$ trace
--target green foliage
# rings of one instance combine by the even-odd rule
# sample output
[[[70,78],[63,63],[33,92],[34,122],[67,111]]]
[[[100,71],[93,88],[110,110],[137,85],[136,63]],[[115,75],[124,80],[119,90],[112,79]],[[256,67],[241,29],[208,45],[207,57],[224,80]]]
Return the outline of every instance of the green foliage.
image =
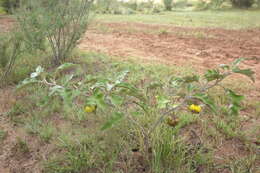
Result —
[[[172,4],[173,0],[163,0],[164,5],[166,10],[169,11],[173,10],[172,9]]]
[[[7,132],[3,131],[5,130],[0,129],[0,142],[1,142],[6,138],[7,134]]]
[[[231,0],[231,2],[234,7],[241,8],[248,8],[252,6],[254,2],[254,0]]]
[[[12,31],[9,33],[7,33],[0,35],[0,85],[4,85],[3,84],[6,80],[10,74],[18,57],[20,56],[23,50],[23,38],[19,32]],[[1,72],[2,70],[2,74]]]
[[[59,64],[71,55],[71,53],[76,46],[77,42],[82,36],[85,32],[87,28],[89,22],[92,0],[59,0],[55,1],[37,0],[28,0],[23,3],[21,7],[17,12],[16,17],[23,34],[25,36],[27,44],[33,49],[43,50],[45,49],[44,45],[47,37],[47,42],[51,49],[54,64],[57,65]]]
[[[20,0],[0,0],[0,7],[2,6],[7,13],[11,13],[14,11],[12,10],[18,8],[20,4]]]
[[[58,150],[49,156],[44,167],[45,172],[62,172],[66,173],[75,172],[86,172],[98,169],[102,172],[123,172],[127,169],[132,172],[135,156],[141,155],[144,159],[145,168],[159,172],[194,172],[202,167],[207,172],[212,172],[216,169],[211,155],[212,151],[211,144],[216,145],[215,141],[210,141],[208,145],[203,142],[205,138],[197,130],[197,126],[202,126],[202,133],[207,133],[208,129],[213,129],[217,132],[211,137],[215,139],[224,133],[223,137],[234,138],[240,137],[242,134],[238,132],[238,120],[240,116],[232,114],[230,105],[238,104],[242,107],[242,98],[236,93],[234,87],[231,91],[224,84],[219,83],[231,75],[233,66],[238,67],[237,61],[230,65],[222,65],[215,69],[211,69],[211,73],[196,75],[193,70],[186,70],[181,72],[175,67],[170,70],[166,70],[166,66],[147,66],[123,62],[109,62],[103,54],[103,59],[97,59],[98,55],[91,53],[80,61],[76,59],[74,63],[66,63],[51,71],[38,67],[29,77],[37,82],[33,86],[27,85],[23,90],[31,94],[27,99],[32,103],[36,103],[35,108],[27,112],[26,117],[31,116],[40,119],[39,125],[34,125],[36,134],[43,141],[57,144]],[[195,104],[201,106],[202,111],[197,114],[189,110],[189,104]],[[176,118],[176,124],[169,126],[163,121],[169,116]],[[85,106],[96,105],[96,112],[84,112]],[[53,120],[59,124],[57,135],[52,128],[51,124]],[[121,169],[116,166],[125,157],[126,169]],[[30,124],[34,124],[34,120],[30,118],[25,121],[26,127]],[[224,114],[220,111],[223,107],[228,111]],[[60,106],[54,111],[53,104]],[[219,103],[218,98],[226,99]],[[163,114],[162,122],[157,123]],[[214,87],[218,88],[216,94]],[[141,70],[143,74],[137,73]],[[216,70],[219,75],[215,75]],[[40,124],[48,126],[46,128]]]
[[[77,80],[77,76],[80,76],[80,67],[70,63],[66,63],[58,67],[54,73],[48,73],[40,66],[36,68],[36,71],[31,74],[30,78],[24,80],[18,87],[18,89],[33,84],[45,85],[49,91],[49,97],[59,97],[65,105],[77,105],[77,100],[83,100],[86,104],[77,106],[84,110],[84,105],[94,105],[100,111],[110,113],[110,117],[101,129],[104,130],[110,128],[124,117],[130,113],[126,110],[123,110],[121,105],[128,103],[135,105],[133,108],[137,111],[140,109],[146,114],[151,114],[154,106],[149,100],[156,95],[156,107],[160,110],[166,110],[166,113],[161,116],[150,129],[150,134],[161,123],[165,116],[172,114],[178,114],[183,108],[192,104],[208,106],[215,114],[218,114],[219,108],[214,99],[208,93],[210,89],[217,86],[221,86],[227,94],[229,101],[227,108],[230,115],[238,115],[239,111],[241,108],[241,102],[244,97],[237,94],[233,91],[220,85],[220,83],[226,78],[234,73],[238,73],[238,68],[240,74],[242,74],[253,79],[253,73],[250,69],[241,69],[237,66],[244,60],[242,58],[235,61],[231,65],[221,65],[215,69],[209,70],[202,76],[192,75],[181,77],[171,77],[168,85],[164,86],[165,91],[169,91],[166,93],[156,93],[156,89],[163,87],[158,82],[152,83],[143,89],[140,89],[125,81],[129,72],[128,70],[120,72],[114,76],[109,78],[99,77],[88,75],[85,79]],[[67,74],[65,69],[71,68],[72,66],[79,69],[72,71],[72,74]],[[173,98],[168,96],[170,90],[174,96]],[[111,113],[109,108],[114,108]],[[200,107],[197,113],[200,113],[201,109]],[[243,73],[245,70],[249,73]]]

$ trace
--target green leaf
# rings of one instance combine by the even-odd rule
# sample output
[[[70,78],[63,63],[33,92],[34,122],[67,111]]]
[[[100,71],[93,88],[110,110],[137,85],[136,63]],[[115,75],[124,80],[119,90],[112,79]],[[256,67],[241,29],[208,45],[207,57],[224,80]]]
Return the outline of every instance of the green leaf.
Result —
[[[192,97],[194,97],[202,101],[202,102],[210,107],[214,113],[217,113],[217,108],[214,102],[214,100],[210,98],[207,94],[201,93],[197,93],[199,94],[196,94]]]
[[[56,85],[52,87],[51,86],[49,96],[51,96],[57,93],[65,92],[63,91],[65,90],[64,87],[57,85]]]
[[[255,82],[254,76],[252,76],[256,73],[250,69],[241,69],[237,67],[232,70],[235,74],[236,73],[242,74],[248,77],[254,82]]]
[[[220,64],[219,67],[225,70],[229,70],[230,68],[230,66],[225,64]]]
[[[231,100],[231,103],[229,107],[230,113],[232,115],[238,115],[241,108],[241,103],[244,98],[244,96],[243,95],[239,95],[237,94],[233,91],[229,89],[228,91],[227,89],[227,94]]]
[[[105,130],[106,130],[112,127],[121,120],[124,116],[124,114],[120,112],[115,112],[109,120],[103,125],[101,129],[102,131]]]
[[[127,70],[123,71],[120,73],[119,74],[116,78],[115,84],[118,84],[123,82],[123,81],[126,77],[129,72],[130,71]]]
[[[170,101],[167,97],[159,95],[160,96],[156,96],[158,108],[161,109],[163,109],[167,107],[167,105]]]
[[[30,85],[40,82],[34,78],[28,78],[24,80],[17,86],[16,90],[19,90]]]
[[[123,82],[121,83],[116,85],[115,87],[119,88],[123,88],[123,90],[121,90],[121,93],[127,95],[135,97],[139,99],[139,100],[146,101],[145,97],[144,96],[139,89],[138,89],[132,85],[128,83]]]
[[[223,78],[223,74],[222,76],[219,71],[216,69],[212,69],[214,70],[208,70],[205,74],[204,76],[207,80],[209,82],[214,80]]]
[[[171,87],[177,88],[181,86],[182,83],[183,85],[184,80],[182,78],[178,77],[173,77],[171,78],[169,84],[170,82]]]
[[[122,105],[124,100],[123,97],[120,96],[115,94],[111,94],[109,98],[112,104],[116,106],[119,105],[119,106]]]
[[[86,102],[87,105],[97,105],[97,107],[103,109],[101,110],[105,110],[107,107],[107,105],[105,101],[105,96],[101,91],[100,89],[95,89],[92,96],[89,97]]]
[[[238,66],[241,62],[245,60],[245,58],[240,58],[236,59],[233,63],[232,61],[232,67],[234,68]]]
[[[241,102],[245,97],[243,95],[239,95],[237,94],[233,91],[229,89],[227,91],[228,96],[231,98],[233,103],[240,104]]]
[[[37,67],[35,72],[31,73],[30,77],[33,78],[35,78],[38,77],[43,71],[44,73],[44,69],[40,66]]]
[[[198,82],[199,80],[199,76],[195,75],[191,75],[193,76],[187,76],[183,77],[184,82],[187,83]]]

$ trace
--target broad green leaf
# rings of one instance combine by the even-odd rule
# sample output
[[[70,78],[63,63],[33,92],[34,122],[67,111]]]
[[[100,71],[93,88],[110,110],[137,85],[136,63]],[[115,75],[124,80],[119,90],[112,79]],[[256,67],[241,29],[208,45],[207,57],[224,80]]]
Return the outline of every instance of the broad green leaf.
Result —
[[[160,96],[156,96],[158,108],[161,109],[163,109],[167,107],[167,105],[170,101],[167,97],[159,95]]]
[[[241,108],[241,103],[244,98],[244,96],[236,94],[235,92],[229,89],[228,91],[227,89],[227,94],[231,100],[231,106],[230,104],[229,108],[231,115],[238,115]]]
[[[179,77],[173,77],[171,78],[169,84],[170,82],[171,87],[177,88],[181,86],[181,85],[184,81],[185,80]]]
[[[237,94],[233,91],[229,89],[227,91],[228,96],[231,98],[233,103],[240,104],[241,102],[245,97],[243,95],[239,95]]]
[[[255,82],[254,76],[252,76],[256,73],[250,69],[241,69],[237,67],[232,70],[235,74],[236,73],[242,74],[248,77],[254,82]]]
[[[40,82],[34,78],[28,78],[24,80],[17,86],[17,88],[15,89],[19,90],[30,85]]]
[[[130,71],[126,70],[124,71],[123,71],[120,73],[119,74],[116,78],[115,84],[119,84],[119,83],[123,82],[123,81],[126,77],[129,72]]]
[[[209,82],[214,80],[223,78],[223,74],[222,76],[219,71],[216,69],[212,69],[214,70],[208,70],[205,74],[204,76],[207,80]]]
[[[122,105],[124,100],[123,97],[120,96],[115,94],[111,94],[109,98],[112,104],[116,106],[118,105]]]
[[[40,66],[37,67],[35,72],[31,73],[30,77],[33,78],[35,78],[38,77],[43,71],[44,73],[44,69]]]
[[[56,85],[52,87],[51,86],[49,96],[51,96],[57,93],[65,92],[64,91],[64,87],[63,87],[59,85]]]
[[[101,129],[102,131],[105,130],[106,130],[112,127],[121,120],[122,120],[122,119],[124,116],[124,114],[120,112],[115,112],[109,120],[103,125]]]
[[[101,91],[100,89],[95,89],[92,96],[88,97],[87,100],[86,104],[91,105],[97,105],[97,107],[103,109],[101,110],[105,110],[107,107],[107,105],[105,101],[105,96]]]
[[[119,88],[123,88],[123,90],[121,90],[121,93],[127,95],[135,97],[143,101],[145,101],[146,100],[144,96],[139,89],[138,89],[132,85],[128,83],[123,82],[121,83],[116,85],[115,87]]]
[[[215,104],[213,99],[211,99],[207,94],[201,93],[197,93],[199,94],[194,94],[196,95],[192,96],[200,100],[205,104],[209,106],[214,112],[215,113],[217,113],[217,108]]]

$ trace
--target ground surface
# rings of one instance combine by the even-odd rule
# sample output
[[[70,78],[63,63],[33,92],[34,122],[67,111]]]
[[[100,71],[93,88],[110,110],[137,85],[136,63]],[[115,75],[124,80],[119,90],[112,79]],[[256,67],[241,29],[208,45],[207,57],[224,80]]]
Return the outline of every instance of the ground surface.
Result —
[[[168,25],[140,24],[141,23],[102,23],[97,27],[91,28],[86,35],[81,41],[79,47],[84,50],[92,50],[107,53],[110,55],[117,56],[122,58],[135,57],[146,61],[150,61],[168,64],[182,65],[191,65],[200,70],[211,68],[217,65],[230,62],[237,58],[243,57],[251,59],[245,63],[246,65],[252,67],[256,72],[256,86],[260,87],[260,61],[260,29],[235,30],[215,29],[193,28],[176,27]],[[258,96],[260,96],[260,92],[258,92]]]
[[[151,24],[151,21],[143,23],[132,21],[128,21],[114,22],[114,18],[119,19],[116,15],[112,20],[105,21],[103,17],[102,22],[91,24],[90,29],[80,41],[79,48],[86,51],[91,51],[104,53],[124,59],[133,58],[141,60],[140,62],[144,62],[161,63],[170,65],[185,66],[192,66],[200,71],[213,67],[219,64],[228,63],[239,57],[251,58],[243,65],[253,68],[256,73],[256,81],[252,90],[246,95],[258,100],[260,99],[260,29],[256,28],[235,30],[217,28],[193,27],[188,27],[191,16],[186,17],[185,26],[176,26],[172,23],[166,20],[162,23],[155,23]],[[17,98],[14,94],[12,88],[0,91],[0,128],[8,133],[7,137],[0,147],[0,173],[19,173],[32,171],[36,173],[40,172],[40,159],[47,157],[52,148],[52,146],[42,144],[33,138],[26,135],[24,131],[16,127],[1,115],[8,111]],[[227,140],[220,144],[216,153],[216,157],[239,157],[244,155],[244,150],[239,148],[242,144],[235,140]],[[31,155],[25,155],[16,151],[17,141],[17,137],[22,137],[26,138],[31,148]],[[0,17],[0,32],[8,30],[13,21],[12,18]],[[243,124],[243,128],[246,130],[259,125],[259,118],[247,124]],[[213,26],[214,17],[207,23],[206,27]],[[157,20],[159,20],[160,16],[156,16]],[[194,19],[199,20],[199,17]],[[246,20],[243,17],[242,21]]]

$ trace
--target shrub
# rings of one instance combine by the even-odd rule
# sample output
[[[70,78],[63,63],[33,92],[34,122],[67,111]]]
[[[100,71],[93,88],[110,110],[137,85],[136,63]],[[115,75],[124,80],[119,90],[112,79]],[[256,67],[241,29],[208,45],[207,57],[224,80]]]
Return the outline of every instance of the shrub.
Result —
[[[35,49],[43,49],[43,44],[47,39],[47,42],[50,46],[53,60],[53,64],[58,65],[68,57],[76,46],[78,41],[86,31],[89,22],[91,7],[93,0],[27,0],[22,4],[20,9],[17,12],[17,20],[21,28],[22,32],[26,39],[26,43],[31,47]]]
[[[163,0],[164,5],[166,10],[169,11],[171,11],[172,7],[172,1],[174,0]]]
[[[248,8],[252,6],[254,2],[254,0],[231,0],[231,2],[233,6],[233,7],[240,8]]]
[[[16,60],[17,60],[18,56],[22,53],[22,40],[23,42],[22,36],[17,32],[13,32],[13,31],[8,34],[2,35],[0,35],[0,70],[2,71],[2,75],[0,72],[0,86],[2,86],[6,80],[8,76],[12,70]]]

